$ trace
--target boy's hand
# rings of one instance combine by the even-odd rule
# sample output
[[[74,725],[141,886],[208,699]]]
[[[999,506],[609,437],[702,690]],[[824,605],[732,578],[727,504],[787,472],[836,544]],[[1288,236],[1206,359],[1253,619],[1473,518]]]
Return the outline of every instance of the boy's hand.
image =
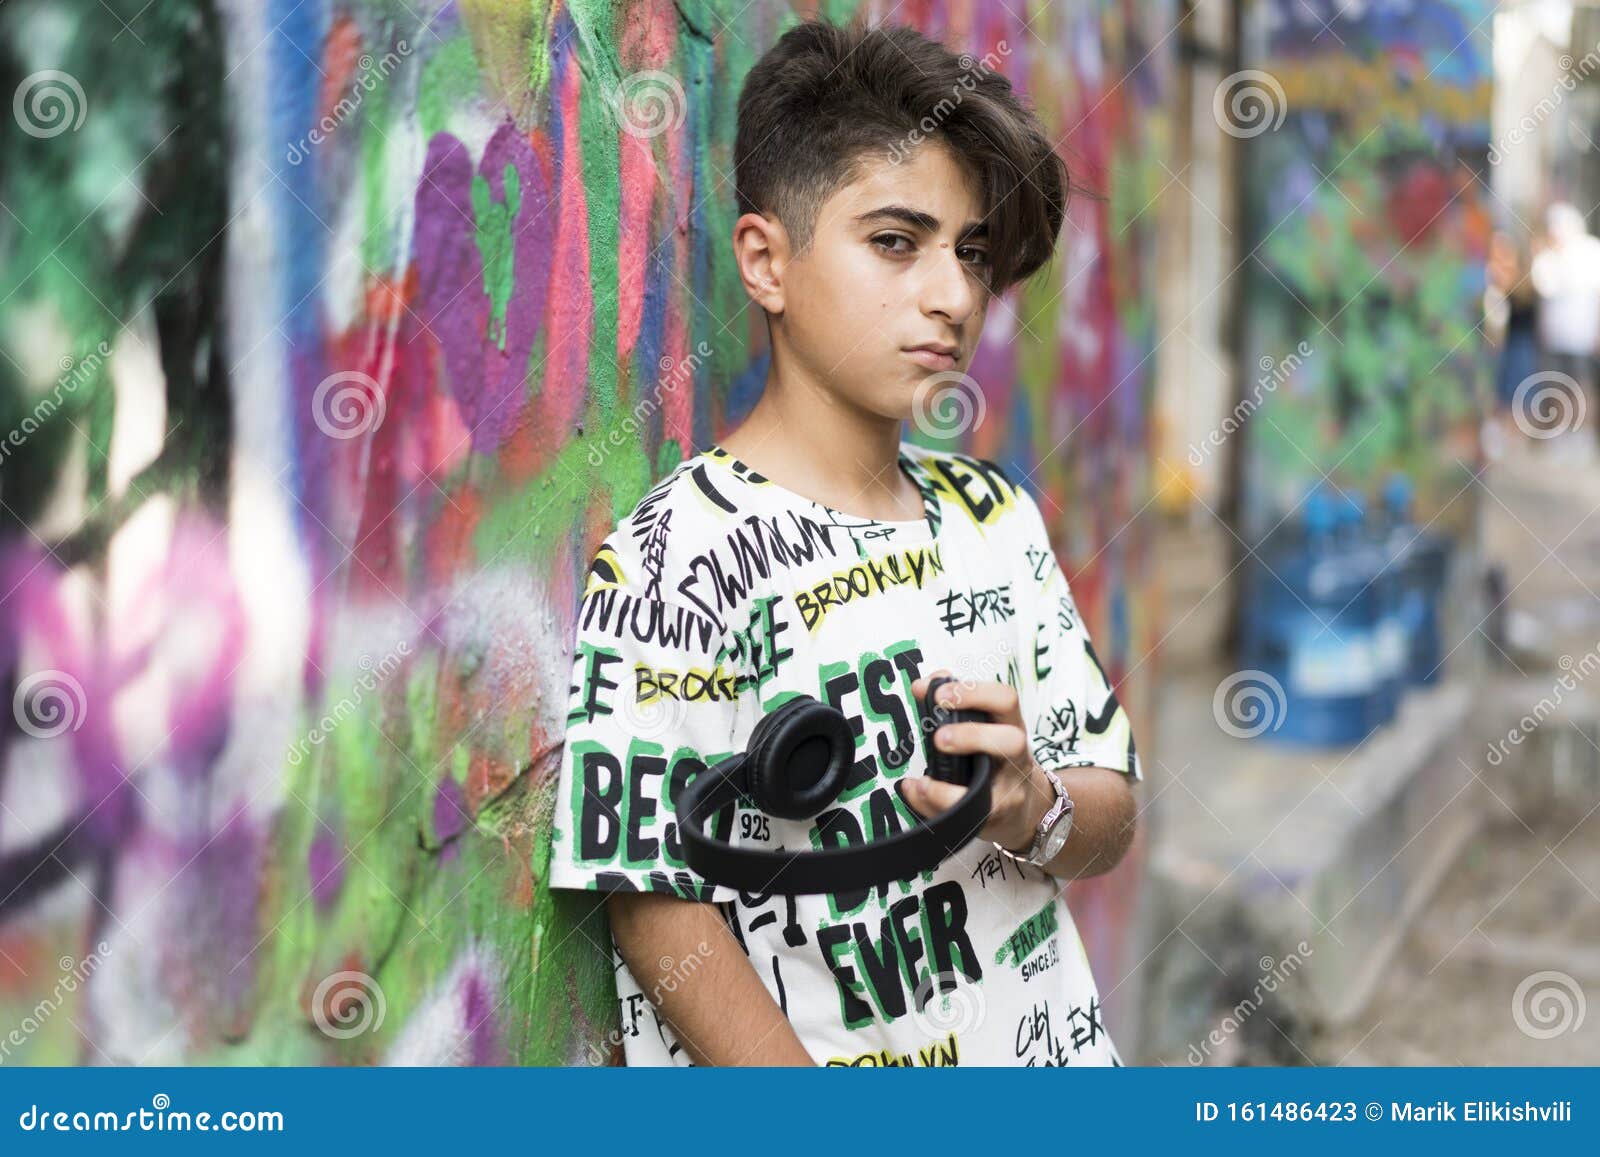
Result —
[[[1020,854],[1032,843],[1037,826],[1055,798],[1053,789],[1039,770],[1031,752],[1016,690],[1010,685],[996,681],[966,683],[958,679],[939,688],[937,702],[947,707],[981,710],[990,715],[992,722],[959,722],[942,725],[932,737],[939,750],[959,754],[987,753],[991,758],[991,816],[978,835]],[[967,788],[921,775],[898,780],[903,800],[920,815],[929,818],[952,807],[965,793]],[[942,668],[913,682],[912,691],[920,704],[931,678],[952,673]]]

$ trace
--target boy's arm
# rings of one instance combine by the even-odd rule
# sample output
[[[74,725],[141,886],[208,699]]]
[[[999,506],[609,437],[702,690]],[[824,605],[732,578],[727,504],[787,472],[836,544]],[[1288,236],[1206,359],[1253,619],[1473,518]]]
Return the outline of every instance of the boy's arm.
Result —
[[[697,1066],[810,1066],[815,1065],[783,1012],[759,978],[716,905],[656,894],[619,892],[607,895],[606,904],[616,945],[633,976]]]
[[[1121,861],[1135,837],[1139,807],[1135,785],[1143,779],[1128,717],[1096,655],[1036,502],[1024,488],[1016,487],[1026,567],[1018,579],[1019,612],[1031,616],[1031,653],[1019,656],[1019,686],[961,681],[946,690],[958,706],[978,707],[1004,726],[956,723],[940,730],[960,739],[951,750],[988,751],[998,761],[996,783],[994,839],[1016,852],[1026,848],[1055,795],[1042,769],[1047,767],[1061,779],[1074,803],[1071,832],[1061,852],[1043,867],[1052,875],[1066,879],[1107,873]],[[964,790],[929,780],[906,781],[924,800],[907,800],[925,816],[951,804]]]
[[[687,866],[678,832],[677,799],[689,781],[732,751],[740,700],[728,695],[676,695],[664,690],[689,671],[704,674],[706,686],[743,686],[754,699],[754,683],[736,679],[745,670],[731,630],[717,630],[703,613],[649,591],[649,568],[626,532],[610,535],[592,561],[577,620],[563,755],[555,802],[548,873],[549,887],[605,892],[612,939],[629,972],[692,1061],[703,1065],[813,1063],[721,913],[740,891],[702,879]],[[709,826],[731,833],[732,809],[714,815]]]
[[[1056,772],[1073,802],[1072,828],[1063,849],[1042,868],[1053,876],[1065,879],[1081,878],[1104,874],[1117,866],[1131,845],[1137,827],[1138,807],[1133,783],[1124,772],[1101,767],[1064,768]],[[1055,798],[1054,792],[1035,764],[1032,782],[1034,805],[1031,824],[1025,828],[1030,838]],[[1020,841],[1013,850],[1020,850],[1027,845]]]

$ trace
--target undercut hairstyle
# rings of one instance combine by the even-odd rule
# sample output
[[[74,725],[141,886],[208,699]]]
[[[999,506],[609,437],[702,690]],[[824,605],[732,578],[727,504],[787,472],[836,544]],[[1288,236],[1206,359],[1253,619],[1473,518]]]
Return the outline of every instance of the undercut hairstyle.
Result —
[[[812,243],[820,208],[838,189],[858,178],[873,160],[895,162],[929,143],[946,145],[981,185],[990,261],[988,287],[995,294],[1033,274],[1051,258],[1063,223],[1070,188],[1068,171],[1034,112],[1025,106],[988,55],[981,61],[958,55],[911,27],[885,25],[870,28],[859,18],[844,26],[813,19],[790,28],[747,74],[740,96],[734,152],[738,211],[774,217],[786,228],[796,253],[804,253]]]

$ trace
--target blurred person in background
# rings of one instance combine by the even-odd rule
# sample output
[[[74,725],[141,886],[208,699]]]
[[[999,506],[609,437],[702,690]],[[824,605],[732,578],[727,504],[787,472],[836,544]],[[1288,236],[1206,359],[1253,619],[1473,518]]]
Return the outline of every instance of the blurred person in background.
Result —
[[[1484,448],[1491,458],[1501,457],[1508,442],[1519,428],[1514,419],[1513,407],[1518,386],[1539,370],[1540,356],[1538,323],[1539,297],[1531,278],[1532,238],[1525,233],[1497,231],[1491,239],[1485,305],[1489,334],[1499,347],[1496,371],[1496,405],[1483,430]]]
[[[1555,202],[1547,210],[1548,246],[1534,258],[1530,276],[1539,297],[1538,328],[1543,354],[1543,368],[1566,376],[1577,386],[1573,427],[1585,424],[1592,429],[1600,427],[1600,414],[1595,403],[1597,358],[1600,354],[1600,240],[1589,234],[1583,214],[1571,203]]]

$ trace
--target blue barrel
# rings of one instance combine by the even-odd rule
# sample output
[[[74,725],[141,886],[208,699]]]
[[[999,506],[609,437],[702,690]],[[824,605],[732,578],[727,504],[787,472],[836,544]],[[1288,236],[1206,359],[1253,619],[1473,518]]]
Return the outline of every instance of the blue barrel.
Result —
[[[1362,741],[1394,708],[1374,701],[1381,693],[1377,664],[1377,638],[1380,608],[1375,557],[1349,529],[1352,506],[1319,485],[1307,498],[1299,532],[1263,543],[1249,571],[1242,637],[1244,663],[1278,681],[1285,693],[1282,722],[1261,736],[1293,744],[1336,746]]]
[[[1402,582],[1388,539],[1380,527],[1369,520],[1366,501],[1359,493],[1346,491],[1337,500],[1338,524],[1335,533],[1336,551],[1352,575],[1361,578],[1364,587],[1354,598],[1371,599],[1373,619],[1371,637],[1373,677],[1373,688],[1367,702],[1370,726],[1378,727],[1394,719],[1405,685],[1407,667],[1406,634],[1400,611]]]
[[[1404,658],[1403,677],[1408,685],[1430,684],[1439,680],[1441,657],[1439,618],[1451,546],[1446,536],[1417,528],[1412,517],[1413,495],[1409,478],[1397,473],[1387,478],[1383,494],[1388,547],[1399,575],[1398,616],[1404,635]]]

